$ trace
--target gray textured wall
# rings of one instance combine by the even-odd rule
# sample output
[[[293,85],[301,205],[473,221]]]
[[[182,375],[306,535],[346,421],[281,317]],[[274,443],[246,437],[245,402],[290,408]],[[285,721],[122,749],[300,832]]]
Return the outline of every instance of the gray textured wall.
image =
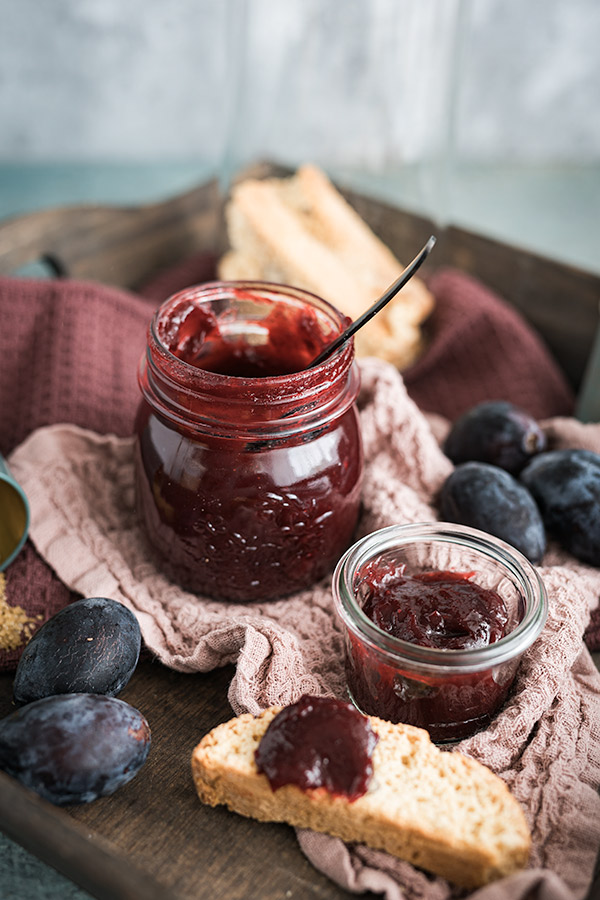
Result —
[[[226,152],[238,162],[264,155],[294,161],[310,157],[326,165],[357,167],[377,171],[453,149],[463,158],[488,161],[584,162],[600,158],[600,0],[167,0],[0,0],[0,160],[221,159]]]

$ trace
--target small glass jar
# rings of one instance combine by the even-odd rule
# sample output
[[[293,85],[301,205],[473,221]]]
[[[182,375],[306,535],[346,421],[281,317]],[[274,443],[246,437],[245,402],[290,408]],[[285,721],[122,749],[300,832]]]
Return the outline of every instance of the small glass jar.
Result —
[[[285,286],[256,282],[216,282],[177,293],[160,307],[149,326],[147,350],[140,363],[139,382],[143,396],[136,420],[136,496],[140,519],[163,571],[186,589],[215,598],[239,601],[273,599],[307,587],[329,573],[352,540],[359,509],[363,456],[355,399],[360,385],[351,341],[315,368],[305,368],[321,349],[343,330],[348,320],[331,305],[309,293]]]
[[[336,609],[344,628],[346,681],[350,697],[360,711],[394,722],[402,722],[426,728],[435,742],[442,743],[462,739],[487,726],[506,700],[522,655],[539,635],[547,617],[547,600],[544,586],[538,574],[526,558],[506,543],[475,529],[447,523],[425,523],[384,528],[358,541],[342,557],[334,573],[333,590]],[[423,646],[402,640],[380,629],[363,611],[361,604],[361,588],[372,575],[374,567],[404,566],[408,575],[428,572],[467,573],[470,580],[485,589],[494,591],[503,599],[508,616],[504,636],[492,644],[466,649],[451,649]]]

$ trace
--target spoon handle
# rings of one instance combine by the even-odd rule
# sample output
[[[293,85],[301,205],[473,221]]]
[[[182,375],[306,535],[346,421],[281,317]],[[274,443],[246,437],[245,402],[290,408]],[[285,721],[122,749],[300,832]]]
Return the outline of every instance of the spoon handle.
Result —
[[[400,290],[410,279],[422,264],[433,248],[437,239],[432,235],[421,250],[413,260],[377,301],[355,320],[333,341],[325,347],[306,368],[310,369],[321,363],[353,336],[359,329],[382,309]]]

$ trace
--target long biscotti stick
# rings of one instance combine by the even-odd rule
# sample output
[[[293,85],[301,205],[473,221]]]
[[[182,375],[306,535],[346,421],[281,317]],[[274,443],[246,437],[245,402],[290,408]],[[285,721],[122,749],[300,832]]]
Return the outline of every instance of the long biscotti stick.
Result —
[[[403,266],[340,194],[321,171],[313,166],[303,166],[291,178],[258,180],[248,179],[235,186],[226,211],[231,250],[219,262],[219,276],[225,279],[261,279],[286,283],[312,291],[330,302],[354,320],[365,311],[399,275]],[[357,353],[361,355],[377,355],[404,369],[418,356],[424,346],[420,325],[433,309],[433,297],[419,278],[411,280],[389,306],[364,327],[355,338]]]
[[[222,724],[205,736],[192,753],[192,774],[200,800],[210,805],[226,804],[232,811],[263,821],[282,821],[381,849],[467,888],[474,888],[516,871],[527,863],[531,838],[522,810],[502,780],[481,764],[459,753],[442,751],[432,744],[426,731],[404,725],[394,725],[371,716],[370,722],[379,739],[373,755],[374,773],[366,794],[352,802],[329,794],[323,788],[305,791],[288,784],[273,792],[266,777],[257,771],[254,752],[278,708],[270,708],[257,717],[245,714]]]
[[[299,215],[296,209],[285,202],[276,180],[248,180],[233,188],[231,204],[226,208],[229,236],[233,247],[258,260],[267,272],[284,273],[292,285],[303,287],[331,300],[333,293],[338,299],[343,296],[346,304],[344,311],[353,318],[360,314],[362,306],[360,286],[329,246],[306,227],[306,219]]]
[[[398,276],[403,267],[391,251],[374,233],[366,223],[334,187],[322,171],[313,165],[304,165],[299,168],[294,179],[279,182],[282,195],[292,206],[297,196],[296,207],[301,211],[304,202],[306,214],[313,223],[313,232],[332,247],[351,271],[356,271],[365,287],[372,292],[381,292],[381,284],[391,284]],[[404,298],[408,297],[414,288],[413,284],[410,291],[405,291]]]

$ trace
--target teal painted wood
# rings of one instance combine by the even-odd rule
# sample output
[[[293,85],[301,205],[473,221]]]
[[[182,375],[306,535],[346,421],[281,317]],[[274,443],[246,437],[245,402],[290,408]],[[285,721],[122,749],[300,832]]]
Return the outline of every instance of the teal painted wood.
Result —
[[[5,836],[0,833],[0,897],[4,900],[92,900],[91,895],[77,887],[73,882],[61,875]]]

